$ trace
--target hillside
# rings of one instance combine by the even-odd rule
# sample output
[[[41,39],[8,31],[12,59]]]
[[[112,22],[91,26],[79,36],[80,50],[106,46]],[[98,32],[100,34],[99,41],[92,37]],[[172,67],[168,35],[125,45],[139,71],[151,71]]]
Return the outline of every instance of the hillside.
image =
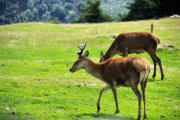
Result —
[[[101,0],[101,7],[103,10],[105,12],[112,16],[114,18],[118,17],[119,14],[126,14],[128,13],[128,9],[125,7],[129,5],[128,4],[133,2],[135,0]]]
[[[18,0],[10,0],[8,1],[1,1],[0,4],[0,25],[5,24],[17,23],[25,21],[32,21],[30,22],[37,21],[35,22],[44,21],[49,21],[58,20],[62,22],[63,23],[70,23],[74,20],[78,18],[80,11],[81,8],[86,8],[87,4],[85,0],[58,0],[54,0],[50,2],[49,0],[22,0],[24,1]],[[127,13],[127,9],[125,7],[129,2],[134,0],[111,0],[105,1],[107,0],[102,0],[101,3],[101,8],[107,13],[114,17],[117,17],[120,12],[122,14]]]
[[[100,113],[97,113],[96,104],[100,90],[105,84],[99,80],[89,75],[83,70],[81,70],[75,73],[70,73],[69,69],[77,58],[76,50],[80,50],[76,46],[87,41],[87,49],[90,53],[89,57],[96,61],[99,61],[101,51],[105,52],[114,40],[108,36],[111,35],[118,35],[119,33],[137,31],[143,31],[150,32],[150,25],[154,23],[154,32],[160,39],[162,44],[171,44],[179,49],[169,50],[168,49],[157,51],[157,55],[161,58],[165,76],[165,80],[161,82],[159,68],[157,71],[157,76],[154,80],[152,77],[152,69],[148,79],[148,83],[146,91],[147,107],[147,120],[178,120],[180,117],[180,93],[180,41],[180,18],[164,18],[157,20],[151,20],[124,22],[112,23],[88,24],[56,24],[34,23],[25,23],[0,26],[0,120],[14,120],[35,119],[67,120],[71,119],[75,120],[105,120],[110,119],[114,120],[118,119],[127,120],[135,119],[137,117],[138,105],[137,98],[130,88],[122,87],[118,87],[118,98],[120,113],[115,115],[115,105],[111,89],[103,94],[101,102],[101,109]],[[149,60],[152,65],[152,61],[146,53],[142,54],[134,54],[130,56],[140,56]],[[116,57],[121,57],[117,55]]]

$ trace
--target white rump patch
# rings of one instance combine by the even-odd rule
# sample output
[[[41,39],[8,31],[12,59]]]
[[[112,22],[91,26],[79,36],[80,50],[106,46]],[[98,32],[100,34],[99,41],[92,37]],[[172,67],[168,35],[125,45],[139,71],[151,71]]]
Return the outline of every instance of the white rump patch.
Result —
[[[140,81],[145,81],[147,78],[149,74],[149,71],[144,71],[140,73]]]

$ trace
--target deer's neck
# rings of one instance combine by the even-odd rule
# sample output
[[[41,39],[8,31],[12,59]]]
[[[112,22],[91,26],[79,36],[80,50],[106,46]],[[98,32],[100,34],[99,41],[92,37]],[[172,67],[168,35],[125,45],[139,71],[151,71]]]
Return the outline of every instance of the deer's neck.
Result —
[[[116,51],[116,46],[115,41],[110,47],[105,54],[105,58],[107,59],[113,57]]]
[[[101,67],[102,69],[101,64],[96,63],[91,60],[92,59],[87,59],[86,66],[85,64],[85,69],[88,73],[97,78],[102,79],[101,74]]]

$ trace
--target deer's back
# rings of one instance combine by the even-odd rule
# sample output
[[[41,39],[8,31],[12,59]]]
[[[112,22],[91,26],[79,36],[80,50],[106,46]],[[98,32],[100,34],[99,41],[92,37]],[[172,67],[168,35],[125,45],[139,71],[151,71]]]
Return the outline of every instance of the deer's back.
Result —
[[[115,40],[115,41],[114,45],[115,44],[117,45],[117,49],[128,48],[129,52],[133,51],[136,52],[136,50],[143,50],[148,51],[146,50],[151,49],[155,47],[156,50],[156,48],[158,43],[160,43],[160,40],[154,35],[150,33],[146,32],[131,32],[129,33],[123,33],[118,36]]]
[[[117,85],[128,86],[129,84],[129,80],[133,78],[140,78],[140,74],[147,71],[150,71],[150,66],[149,62],[145,59],[140,57],[124,57],[122,58],[111,58],[108,60],[107,61],[105,65],[104,64],[103,78],[104,79],[110,82],[115,81]]]

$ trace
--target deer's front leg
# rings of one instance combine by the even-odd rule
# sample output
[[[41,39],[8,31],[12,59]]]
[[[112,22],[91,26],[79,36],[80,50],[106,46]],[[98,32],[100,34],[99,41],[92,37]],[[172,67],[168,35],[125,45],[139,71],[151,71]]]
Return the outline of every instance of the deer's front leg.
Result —
[[[131,85],[131,87],[133,91],[136,95],[138,98],[138,115],[137,120],[141,120],[141,94],[139,90],[138,89],[138,84],[132,82]]]
[[[101,89],[98,100],[97,105],[97,112],[101,111],[100,110],[100,103],[101,97],[104,91],[108,90],[110,88],[107,84],[107,86]]]
[[[128,48],[124,48],[122,51],[123,55],[121,56],[126,57],[128,56]]]

